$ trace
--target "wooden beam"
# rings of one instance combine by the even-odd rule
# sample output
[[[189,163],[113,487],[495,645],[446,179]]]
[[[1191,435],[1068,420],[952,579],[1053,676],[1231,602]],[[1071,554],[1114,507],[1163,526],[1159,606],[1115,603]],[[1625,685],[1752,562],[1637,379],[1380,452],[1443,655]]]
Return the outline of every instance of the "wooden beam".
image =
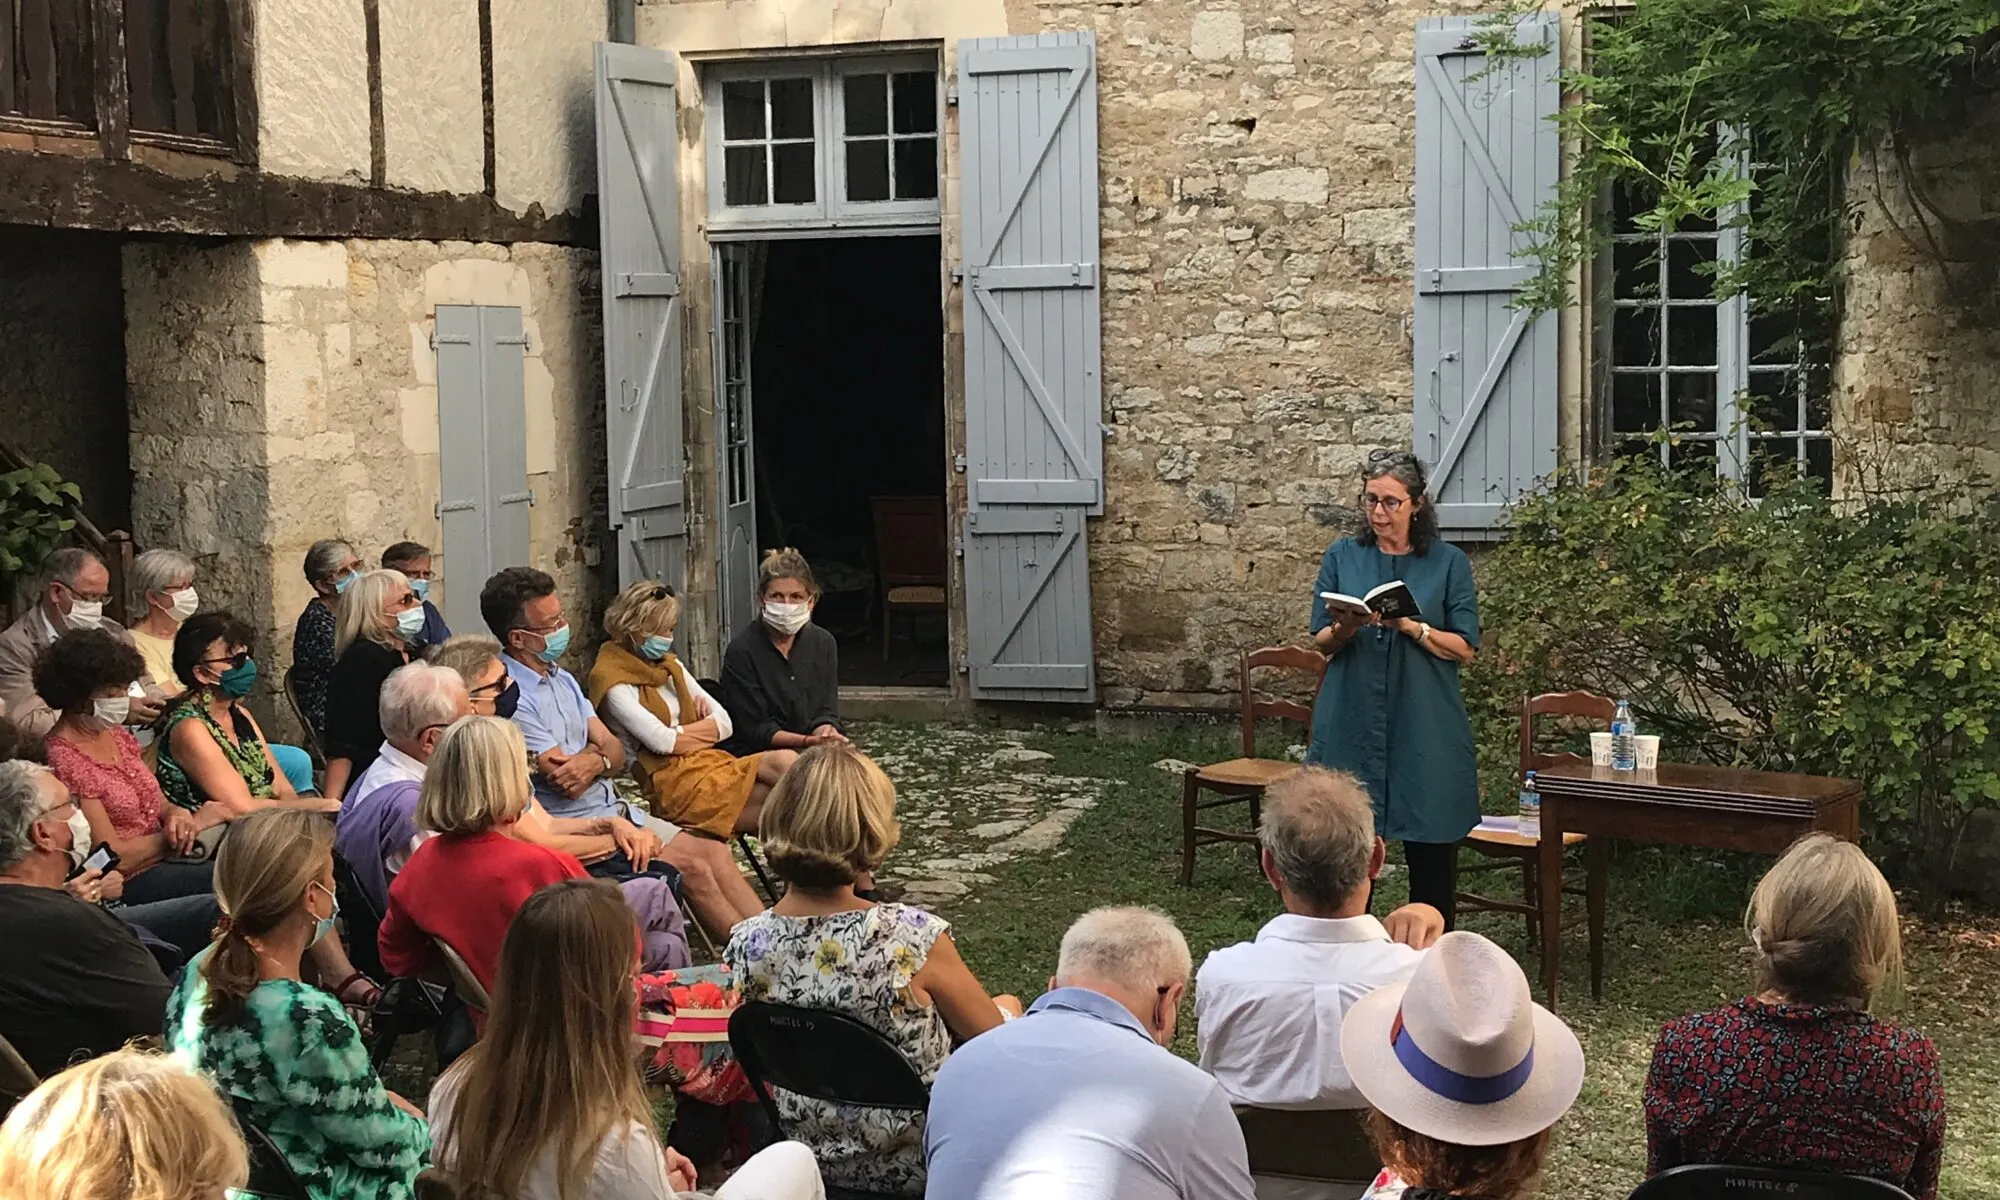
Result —
[[[265,175],[216,161],[211,172],[170,174],[133,163],[39,153],[0,151],[0,223],[94,230],[258,238],[271,237],[534,242],[594,247],[597,233],[594,197],[577,211],[550,216],[534,205],[525,215],[508,211],[486,196],[422,193]]]
[[[478,0],[477,12],[480,43],[480,61],[482,100],[483,149],[483,193],[490,198],[497,194],[497,174],[495,98],[494,43],[491,0]]]
[[[126,48],[123,0],[93,0],[95,67],[95,103],[98,132],[104,158],[116,160],[129,159],[129,96],[125,66]]]
[[[233,81],[232,93],[234,120],[233,140],[237,148],[237,161],[246,165],[255,165],[259,148],[259,115],[256,74],[254,6],[250,0],[230,0],[227,14],[231,22],[230,69]]]
[[[386,128],[379,0],[362,0],[367,61],[367,83],[370,131],[371,183],[378,188],[386,184]]]

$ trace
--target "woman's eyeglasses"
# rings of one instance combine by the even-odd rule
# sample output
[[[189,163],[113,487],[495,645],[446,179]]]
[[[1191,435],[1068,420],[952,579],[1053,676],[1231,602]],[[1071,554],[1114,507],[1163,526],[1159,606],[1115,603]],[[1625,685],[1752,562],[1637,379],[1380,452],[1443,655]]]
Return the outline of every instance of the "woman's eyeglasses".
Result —
[[[676,592],[670,585],[660,584],[653,589],[651,600],[655,602],[676,596]]]
[[[239,668],[246,664],[252,656],[247,649],[226,656],[201,660],[204,665],[211,665],[226,664],[232,668]]]
[[[1365,493],[1361,500],[1364,506],[1371,509],[1379,508],[1385,512],[1393,514],[1399,510],[1405,502],[1402,498],[1379,496]]]
[[[396,606],[403,608],[408,608],[415,607],[422,602],[413,590],[406,593],[395,602]]]

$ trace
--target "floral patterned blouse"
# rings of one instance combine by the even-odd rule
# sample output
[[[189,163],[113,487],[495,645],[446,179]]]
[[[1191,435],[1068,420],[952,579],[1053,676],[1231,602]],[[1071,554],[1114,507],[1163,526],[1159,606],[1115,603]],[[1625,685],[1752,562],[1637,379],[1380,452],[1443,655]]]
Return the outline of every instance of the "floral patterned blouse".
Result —
[[[181,721],[196,719],[208,730],[232,767],[241,775],[252,798],[275,799],[275,776],[264,740],[239,703],[231,707],[233,731],[227,736],[210,712],[208,692],[198,689],[162,717],[158,726],[157,778],[168,802],[196,812],[211,798],[198,792],[196,784],[172,755],[171,732]]]
[[[745,1001],[760,1000],[841,1011],[874,1027],[900,1048],[927,1085],[933,1082],[951,1049],[950,1033],[935,1005],[917,1000],[910,984],[949,923],[921,909],[901,904],[883,904],[857,911],[803,918],[765,912],[737,924],[723,956]],[[827,1186],[899,1194],[921,1194],[924,1187],[924,1114],[829,1104],[775,1090],[786,1135],[813,1148]]]
[[[160,784],[144,760],[136,739],[129,730],[121,726],[112,729],[119,759],[113,763],[103,763],[62,736],[53,733],[46,739],[45,752],[50,768],[72,793],[98,799],[117,834],[122,838],[143,837],[160,831],[164,799]]]
[[[336,661],[336,617],[333,609],[315,599],[307,603],[295,626],[292,671],[299,707],[315,734],[324,737],[329,684]]]

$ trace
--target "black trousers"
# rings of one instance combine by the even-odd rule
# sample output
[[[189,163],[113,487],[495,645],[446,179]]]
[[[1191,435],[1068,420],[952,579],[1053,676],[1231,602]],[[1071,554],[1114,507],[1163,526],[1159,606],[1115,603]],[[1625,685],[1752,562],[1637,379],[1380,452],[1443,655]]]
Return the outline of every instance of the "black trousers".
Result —
[[[1455,895],[1458,843],[1420,843],[1402,842],[1407,863],[1409,902],[1430,904],[1443,915],[1447,931],[1455,927]],[[1369,905],[1372,911],[1372,885]]]

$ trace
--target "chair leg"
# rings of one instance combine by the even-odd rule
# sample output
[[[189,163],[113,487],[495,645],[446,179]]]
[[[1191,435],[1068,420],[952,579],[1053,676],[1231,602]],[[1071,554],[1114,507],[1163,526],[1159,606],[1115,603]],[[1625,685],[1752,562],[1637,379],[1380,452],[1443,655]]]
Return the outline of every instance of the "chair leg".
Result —
[[[1530,909],[1524,916],[1527,944],[1531,947],[1538,947],[1539,924],[1538,895],[1538,880],[1536,864],[1532,858],[1525,858],[1521,861],[1524,902]]]
[[[1191,886],[1196,854],[1195,832],[1199,786],[1196,774],[1192,769],[1184,774],[1184,788],[1182,802],[1182,865],[1180,883],[1183,887]]]
[[[1603,838],[1592,838],[1585,847],[1586,879],[1586,895],[1591,981],[1593,1000],[1601,1000],[1604,968],[1604,930],[1606,906],[1607,864],[1607,845]]]
[[[886,663],[890,661],[891,609],[885,598],[882,607],[882,660]]]

